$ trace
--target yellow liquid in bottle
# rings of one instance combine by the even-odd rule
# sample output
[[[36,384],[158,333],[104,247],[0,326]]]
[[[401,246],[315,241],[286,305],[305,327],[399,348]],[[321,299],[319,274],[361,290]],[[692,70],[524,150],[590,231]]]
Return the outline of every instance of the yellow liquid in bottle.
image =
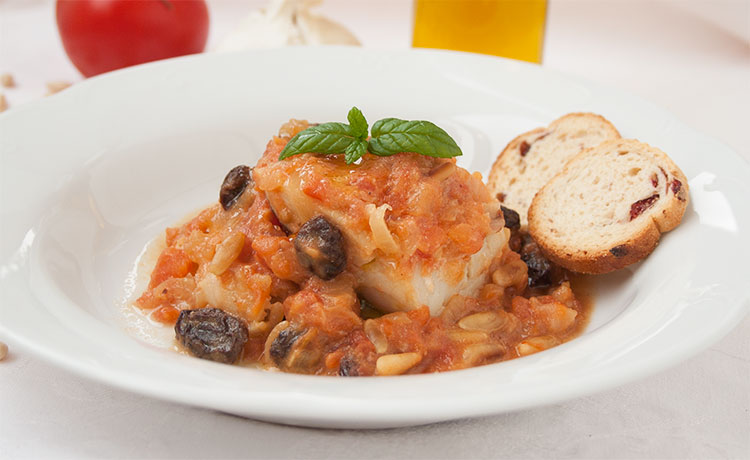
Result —
[[[539,63],[541,62],[547,4],[546,0],[415,0],[415,19],[412,46],[419,47],[449,49],[488,54]]]

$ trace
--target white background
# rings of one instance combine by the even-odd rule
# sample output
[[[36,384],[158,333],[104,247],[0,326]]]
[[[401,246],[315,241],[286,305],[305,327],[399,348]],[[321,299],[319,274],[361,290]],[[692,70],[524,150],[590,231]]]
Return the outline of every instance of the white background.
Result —
[[[553,406],[518,413],[397,430],[365,431],[320,430],[279,426],[153,400],[109,388],[61,371],[10,345],[10,354],[0,365],[0,458],[87,457],[150,458],[366,458],[389,457],[414,458],[750,458],[750,318],[746,318],[731,334],[710,349],[666,372],[617,389]],[[550,0],[543,66],[624,89],[665,107],[690,126],[723,141],[750,160],[750,0],[659,1],[619,0]],[[53,3],[45,0],[0,0],[0,73],[12,72],[19,87],[4,91],[11,108],[45,95],[45,82],[57,80],[77,81],[81,79],[66,57],[56,32]],[[412,14],[409,0],[325,0],[319,12],[346,24],[367,47],[404,48],[410,45]],[[212,46],[249,11],[265,2],[259,1],[210,0]]]

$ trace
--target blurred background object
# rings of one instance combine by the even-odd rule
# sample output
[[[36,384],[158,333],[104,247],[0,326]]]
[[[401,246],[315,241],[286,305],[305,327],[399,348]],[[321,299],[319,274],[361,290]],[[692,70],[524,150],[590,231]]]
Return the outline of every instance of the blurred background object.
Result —
[[[542,58],[547,0],[414,0],[414,25],[412,45],[416,47],[447,49],[489,54],[537,63],[541,63]]]
[[[56,9],[57,25],[66,53],[80,72],[87,77],[129,66],[182,55],[199,53],[204,50],[208,34],[208,11],[205,0],[57,0]]]
[[[234,51],[246,49],[292,45],[360,45],[359,40],[344,26],[322,16],[313,14],[310,10],[313,6],[321,5],[322,0],[270,0],[266,7],[252,12],[234,29],[226,35],[214,50],[219,51]]]

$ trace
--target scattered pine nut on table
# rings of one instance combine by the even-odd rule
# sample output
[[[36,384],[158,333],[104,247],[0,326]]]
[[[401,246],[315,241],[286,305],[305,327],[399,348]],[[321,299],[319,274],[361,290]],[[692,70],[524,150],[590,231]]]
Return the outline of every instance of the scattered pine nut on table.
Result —
[[[8,347],[5,343],[1,342],[0,343],[0,361],[2,361],[7,355],[8,351]]]

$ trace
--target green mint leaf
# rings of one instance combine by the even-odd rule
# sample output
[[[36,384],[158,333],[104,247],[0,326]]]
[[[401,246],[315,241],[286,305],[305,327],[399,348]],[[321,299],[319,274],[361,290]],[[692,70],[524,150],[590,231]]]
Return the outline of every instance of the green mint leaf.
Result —
[[[345,150],[345,161],[347,164],[351,164],[355,162],[364,155],[367,151],[368,143],[364,140],[359,140],[350,144]]]
[[[392,118],[388,118],[377,121],[372,127],[372,134],[369,143],[369,149],[370,153],[381,156],[388,156],[403,152],[411,152],[433,157],[448,158],[462,155],[461,150],[448,133],[429,121],[409,121]]]
[[[340,154],[353,143],[359,139],[352,135],[349,125],[341,123],[325,123],[308,128],[300,132],[291,139],[286,145],[278,158],[282,160],[297,154],[308,153],[333,154]]]
[[[365,140],[368,135],[368,124],[364,116],[360,110],[356,107],[352,107],[349,112],[347,117],[349,122],[350,129],[351,135],[361,140]]]

